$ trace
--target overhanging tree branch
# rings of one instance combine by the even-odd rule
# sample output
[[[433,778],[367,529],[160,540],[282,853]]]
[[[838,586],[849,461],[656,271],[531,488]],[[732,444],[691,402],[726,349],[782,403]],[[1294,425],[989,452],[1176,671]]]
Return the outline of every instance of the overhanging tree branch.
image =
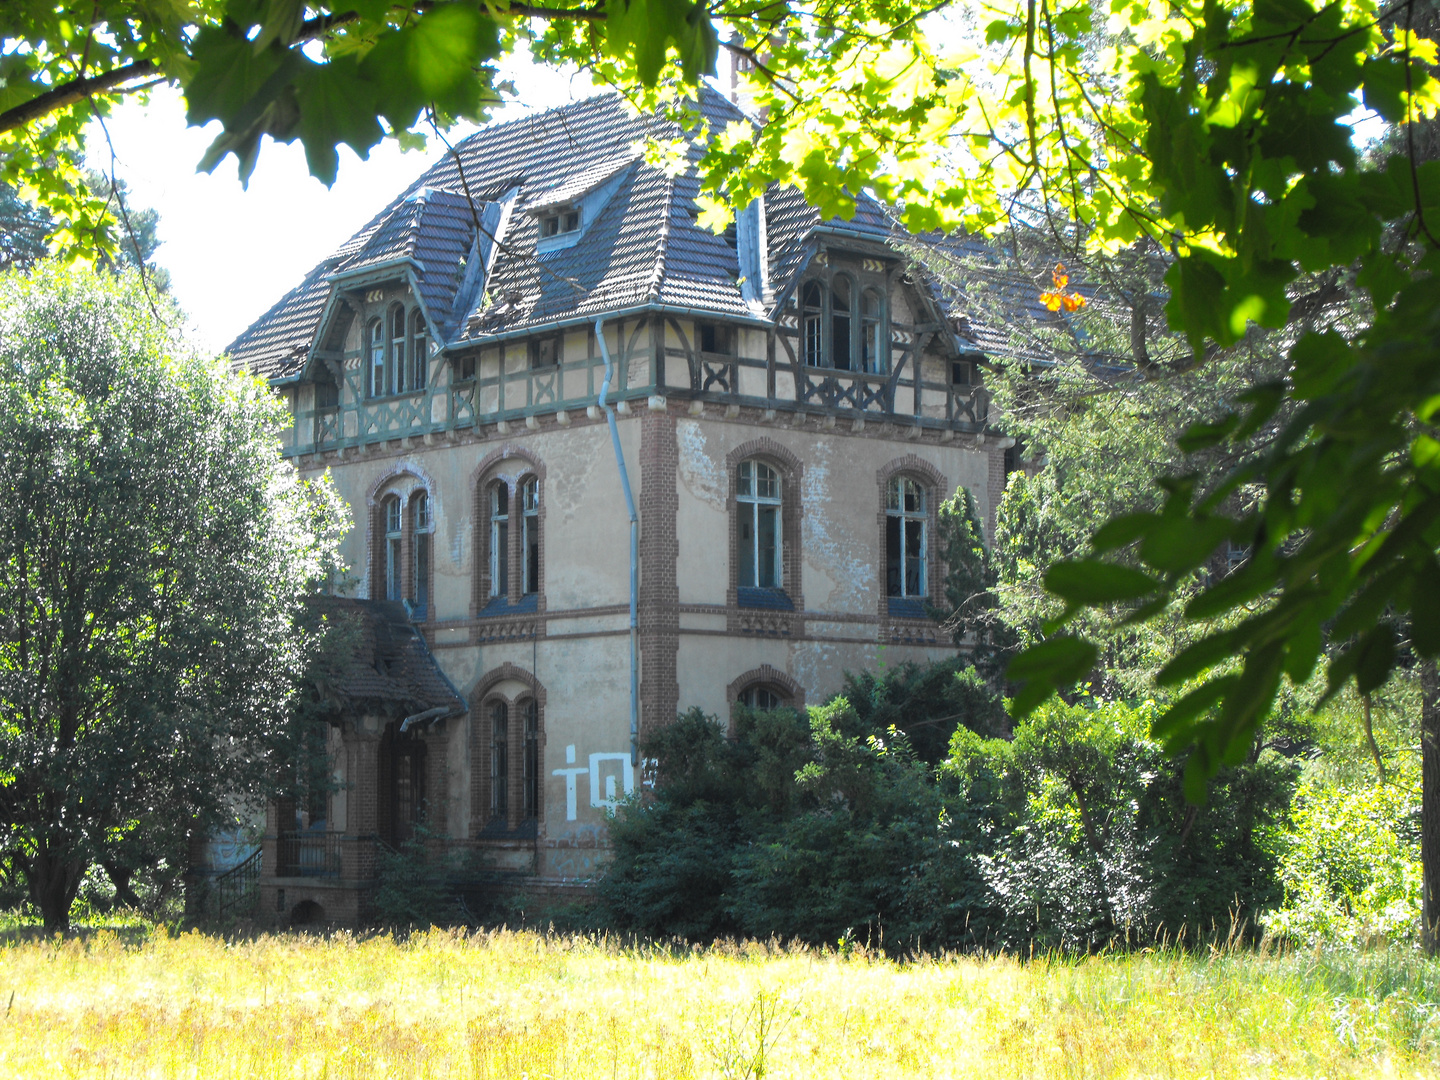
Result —
[[[137,88],[124,85],[135,80],[146,79],[162,73],[159,65],[149,60],[138,60],[95,76],[80,78],[60,85],[30,100],[0,113],[0,134],[19,128],[55,111],[81,102],[94,95],[129,91]]]

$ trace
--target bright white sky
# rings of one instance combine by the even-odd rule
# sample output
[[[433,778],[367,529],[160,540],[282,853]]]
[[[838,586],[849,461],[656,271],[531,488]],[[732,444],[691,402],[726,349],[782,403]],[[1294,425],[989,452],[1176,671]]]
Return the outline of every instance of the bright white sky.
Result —
[[[155,91],[148,106],[131,103],[119,107],[107,122],[115,149],[117,174],[128,183],[135,205],[155,207],[160,213],[158,262],[172,273],[172,290],[187,315],[195,342],[217,353],[446,151],[434,137],[427,151],[403,153],[388,139],[363,161],[342,145],[337,182],[329,189],[309,175],[301,144],[265,143],[246,191],[239,183],[235,158],[230,156],[210,174],[197,173],[195,166],[219,129],[218,121],[205,128],[188,128],[178,93],[165,89]],[[574,78],[524,62],[505,71],[519,91],[518,100],[496,115],[499,120],[558,105],[594,92],[583,76]],[[89,164],[108,172],[110,149],[94,124],[88,138]],[[453,143],[469,132],[459,130],[446,134]]]

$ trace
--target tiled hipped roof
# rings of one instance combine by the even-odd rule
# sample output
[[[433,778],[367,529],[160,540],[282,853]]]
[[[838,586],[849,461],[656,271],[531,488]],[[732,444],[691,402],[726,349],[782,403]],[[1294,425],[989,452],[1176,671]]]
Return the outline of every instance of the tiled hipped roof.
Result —
[[[418,630],[412,626],[404,606],[400,603],[321,596],[310,601],[315,611],[326,618],[344,638],[348,649],[337,660],[331,684],[322,691],[338,712],[357,714],[372,713],[395,718],[447,707],[449,717],[467,712],[466,702],[440,670]]]
[[[389,265],[409,269],[437,338],[448,346],[643,304],[676,305],[742,318],[754,314],[741,295],[737,254],[726,240],[696,225],[700,147],[691,146],[689,170],[673,178],[642,160],[636,145],[649,133],[668,140],[681,134],[675,124],[631,112],[617,95],[600,95],[556,109],[482,129],[437,163],[230,345],[231,360],[273,380],[298,376],[333,289]],[[766,198],[769,274],[778,289],[803,262],[810,233],[822,220],[794,190],[774,189]],[[542,209],[584,197],[617,183],[573,245],[538,245]],[[855,220],[833,225],[882,242],[892,231],[882,207],[862,197]],[[700,106],[715,131],[745,116],[721,95],[706,89]],[[476,244],[477,226],[487,255],[483,289],[463,289],[465,260]],[[508,217],[486,211],[508,196],[514,200]]]

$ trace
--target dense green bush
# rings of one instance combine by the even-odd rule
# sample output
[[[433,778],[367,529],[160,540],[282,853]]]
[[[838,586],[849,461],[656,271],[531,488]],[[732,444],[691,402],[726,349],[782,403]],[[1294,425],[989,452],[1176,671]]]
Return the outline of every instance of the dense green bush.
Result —
[[[1173,936],[1183,924],[1192,933],[1227,932],[1233,919],[1250,917],[1279,898],[1277,878],[1282,842],[1280,830],[1295,780],[1295,766],[1268,752],[1220,776],[1203,808],[1186,804],[1179,786],[1180,767],[1148,736],[1156,706],[1089,700],[1072,705],[1054,700],[1017,727],[1013,741],[980,739],[968,732],[956,732],[944,771],[957,785],[952,801],[984,820],[992,842],[974,858],[1000,917],[988,928],[998,944],[1013,946],[1031,943],[1073,949],[1090,948],[1115,938],[1147,939],[1166,927]]]
[[[972,675],[939,665],[850,678],[847,687],[866,691],[864,712],[843,695],[809,713],[736,711],[732,735],[696,709],[650,739],[645,752],[659,764],[655,791],[622,806],[611,826],[616,855],[599,888],[604,919],[619,927],[695,940],[733,934],[832,943],[849,937],[895,950],[1041,945],[1084,950],[1124,936],[1148,939],[1161,927],[1210,932],[1279,902],[1280,831],[1296,769],[1275,754],[1262,755],[1224,775],[1202,809],[1184,803],[1179,768],[1148,736],[1154,706],[1091,701],[1071,706],[1053,702],[1006,739],[948,721],[954,703],[935,681],[937,669],[969,695]],[[926,731],[922,700],[935,720],[952,725],[949,753],[936,769],[892,719]]]
[[[1335,785],[1320,778],[1309,778],[1299,787],[1286,836],[1286,852],[1279,869],[1285,902],[1267,915],[1264,924],[1269,931],[1303,943],[1343,943],[1362,945],[1416,940],[1423,894],[1419,850],[1419,776],[1401,774],[1384,783]]]

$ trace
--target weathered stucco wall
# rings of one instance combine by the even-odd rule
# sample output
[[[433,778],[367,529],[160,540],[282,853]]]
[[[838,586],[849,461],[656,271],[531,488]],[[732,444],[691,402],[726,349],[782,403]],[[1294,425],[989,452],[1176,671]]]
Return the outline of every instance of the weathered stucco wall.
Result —
[[[453,838],[474,837],[485,815],[475,795],[488,780],[487,701],[542,700],[543,811],[538,836],[512,845],[545,877],[586,878],[604,855],[604,813],[641,780],[629,763],[628,519],[605,422],[581,415],[490,435],[389,442],[329,464],[356,520],[344,546],[356,595],[375,596],[372,524],[377,497],[426,489],[435,520],[431,613],[424,627],[440,666],[471,704],[470,716],[444,721],[445,778],[430,794],[432,818]],[[901,632],[885,614],[882,475],[899,467],[926,480],[933,505],[965,485],[989,519],[996,447],[971,438],[909,438],[905,427],[836,423],[798,414],[732,416],[659,402],[619,418],[621,439],[642,516],[642,686],[648,711],[698,706],[724,721],[747,673],[773,669],[797,685],[807,704],[820,703],[840,688],[843,671],[954,653],[942,636]],[[749,454],[772,461],[794,480],[781,514],[798,517],[798,579],[784,584],[801,606],[780,630],[753,632],[740,627],[732,569],[735,466]],[[542,476],[543,584],[536,613],[488,618],[476,579],[488,532],[488,506],[478,493],[498,477],[515,484],[529,472]]]

